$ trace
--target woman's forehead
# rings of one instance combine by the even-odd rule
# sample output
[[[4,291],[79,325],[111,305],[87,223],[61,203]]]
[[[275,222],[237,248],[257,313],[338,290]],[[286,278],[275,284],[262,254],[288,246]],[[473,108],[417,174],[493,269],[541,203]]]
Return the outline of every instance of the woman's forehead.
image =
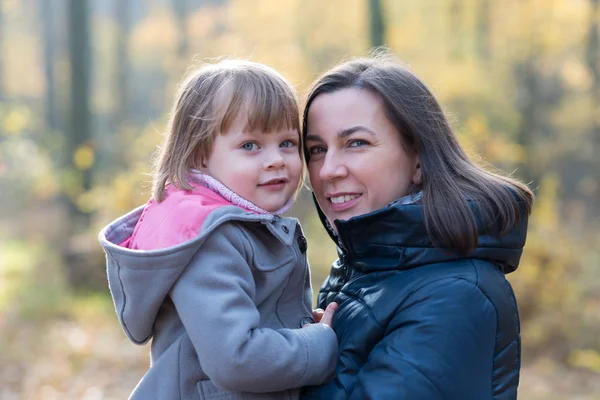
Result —
[[[375,95],[366,90],[354,88],[350,88],[328,93],[320,94],[313,100],[308,111],[307,119],[307,133],[335,133],[336,135],[347,136],[358,131],[375,132],[377,126],[384,122],[386,118],[381,100]]]

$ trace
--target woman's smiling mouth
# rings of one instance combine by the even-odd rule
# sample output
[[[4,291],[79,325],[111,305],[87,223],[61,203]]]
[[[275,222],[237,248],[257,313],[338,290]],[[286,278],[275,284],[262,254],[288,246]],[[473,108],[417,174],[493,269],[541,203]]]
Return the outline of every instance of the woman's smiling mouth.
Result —
[[[343,211],[354,206],[359,200],[362,194],[358,194],[354,193],[355,194],[335,194],[327,197],[327,198],[331,204],[331,209],[336,212]]]

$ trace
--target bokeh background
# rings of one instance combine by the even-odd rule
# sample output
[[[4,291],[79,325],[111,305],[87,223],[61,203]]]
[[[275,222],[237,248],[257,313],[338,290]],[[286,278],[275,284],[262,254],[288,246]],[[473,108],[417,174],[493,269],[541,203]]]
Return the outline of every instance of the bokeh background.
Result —
[[[319,73],[346,57],[365,54],[372,46],[387,45],[428,83],[442,103],[469,154],[529,183],[538,196],[520,269],[509,277],[517,293],[522,324],[523,360],[520,398],[527,400],[600,399],[600,213],[600,0],[69,0],[0,0],[0,399],[125,399],[148,367],[148,348],[128,343],[118,324],[107,289],[103,254],[96,239],[98,230],[117,216],[148,200],[151,157],[160,141],[177,84],[188,68],[210,58],[226,55],[266,63],[281,71],[303,93]],[[318,289],[335,256],[334,247],[320,225],[306,190],[293,210],[307,231],[314,287]]]

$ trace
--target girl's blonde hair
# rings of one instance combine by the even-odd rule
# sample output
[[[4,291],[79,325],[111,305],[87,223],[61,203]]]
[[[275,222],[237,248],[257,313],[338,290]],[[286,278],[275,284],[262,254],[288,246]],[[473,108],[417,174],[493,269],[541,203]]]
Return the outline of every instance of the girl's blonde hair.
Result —
[[[299,132],[299,110],[295,90],[283,76],[273,69],[265,65],[244,60],[223,60],[216,63],[206,64],[194,70],[184,79],[176,96],[168,123],[166,136],[157,154],[154,165],[154,174],[152,196],[156,201],[162,201],[167,183],[174,184],[179,190],[193,190],[188,181],[189,172],[198,166],[202,158],[208,157],[215,137],[229,130],[242,112],[247,116],[247,122],[243,131],[251,132],[255,131],[268,132],[284,130],[295,130]]]

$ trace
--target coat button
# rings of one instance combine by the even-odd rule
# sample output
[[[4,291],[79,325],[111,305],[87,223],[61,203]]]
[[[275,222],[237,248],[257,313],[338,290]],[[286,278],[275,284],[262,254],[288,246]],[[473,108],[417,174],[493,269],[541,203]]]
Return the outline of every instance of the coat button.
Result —
[[[301,236],[298,237],[297,241],[301,252],[304,253],[307,251],[307,241],[305,237],[301,235]]]
[[[315,323],[314,319],[310,317],[305,317],[300,320],[300,328],[301,328],[306,325]]]
[[[281,226],[283,227],[281,227],[284,233],[287,233],[285,234],[289,233],[289,228],[287,226],[283,225]]]

